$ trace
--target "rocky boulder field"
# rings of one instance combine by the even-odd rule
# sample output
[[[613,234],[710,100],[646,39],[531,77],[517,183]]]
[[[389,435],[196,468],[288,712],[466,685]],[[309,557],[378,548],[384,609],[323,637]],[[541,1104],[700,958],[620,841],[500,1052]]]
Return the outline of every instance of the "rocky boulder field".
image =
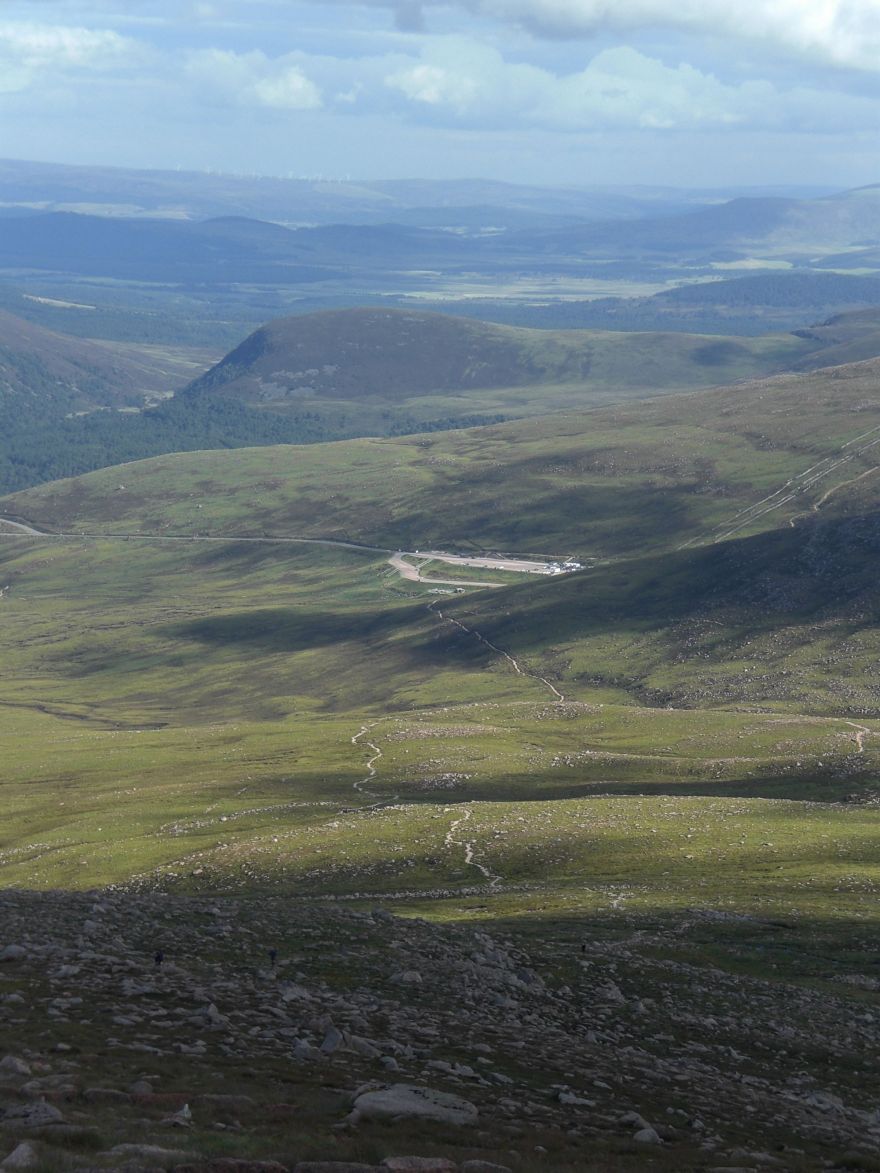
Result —
[[[439,925],[377,909],[282,898],[225,900],[121,893],[0,893],[0,1169],[299,1172],[496,1173],[500,1170],[880,1170],[880,1118],[876,1097],[880,1027],[874,977],[853,974],[835,990],[734,973],[688,960],[711,914],[695,912],[671,927],[620,918],[613,933],[597,922],[520,929],[510,922]]]

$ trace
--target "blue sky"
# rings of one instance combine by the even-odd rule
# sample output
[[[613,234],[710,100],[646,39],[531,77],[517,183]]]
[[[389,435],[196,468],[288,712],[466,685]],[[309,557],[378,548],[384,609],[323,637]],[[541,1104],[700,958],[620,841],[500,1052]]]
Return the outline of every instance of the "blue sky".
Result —
[[[718,185],[804,183],[850,186],[880,181],[880,0],[359,0],[323,0],[322,4],[283,0],[0,0],[0,156],[52,161],[221,170],[246,173],[363,178],[483,176],[529,183]]]

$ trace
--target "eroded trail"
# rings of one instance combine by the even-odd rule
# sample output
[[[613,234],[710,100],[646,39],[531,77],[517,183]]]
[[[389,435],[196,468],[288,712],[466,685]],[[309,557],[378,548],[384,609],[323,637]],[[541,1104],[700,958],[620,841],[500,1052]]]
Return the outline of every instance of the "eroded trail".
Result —
[[[502,881],[502,877],[498,874],[493,872],[476,858],[475,851],[475,841],[471,839],[460,839],[456,837],[459,829],[471,821],[473,814],[472,808],[467,807],[459,818],[454,819],[444,839],[445,846],[450,849],[457,847],[463,848],[464,854],[464,859],[466,866],[472,867],[479,871],[489,883],[489,888],[496,888]]]
[[[551,692],[557,702],[564,703],[566,699],[565,695],[548,680],[539,674],[523,668],[518,660],[510,654],[497,646],[476,629],[468,626],[456,618],[441,611],[436,601],[428,605],[427,609],[443,622],[451,623],[467,634],[475,638],[491,651],[505,660],[517,675],[539,682]]]
[[[376,799],[377,800],[358,809],[362,811],[373,811],[392,805],[398,801],[400,794],[384,795],[370,789],[368,784],[376,778],[378,771],[376,764],[383,756],[381,749],[374,741],[368,740],[365,745],[373,752],[366,762],[367,775],[353,783],[353,789],[360,795]],[[388,718],[381,718],[363,725],[359,732],[351,737],[351,743],[356,746],[360,744],[361,740],[375,727]]]
[[[856,731],[854,739],[857,749],[857,754],[864,754],[864,743],[866,738],[873,733],[870,729],[858,723],[848,719],[845,723]]]

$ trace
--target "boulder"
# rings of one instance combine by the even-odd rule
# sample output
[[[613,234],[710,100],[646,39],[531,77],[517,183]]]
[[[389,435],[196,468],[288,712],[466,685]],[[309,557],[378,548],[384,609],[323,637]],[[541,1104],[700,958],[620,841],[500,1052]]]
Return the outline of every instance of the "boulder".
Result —
[[[42,1099],[33,1103],[7,1108],[2,1118],[3,1126],[11,1124],[16,1127],[28,1129],[37,1129],[64,1122],[64,1115],[56,1108]]]
[[[382,1167],[393,1173],[457,1173],[458,1165],[446,1157],[437,1157],[401,1156],[386,1158],[382,1163]]]
[[[432,1089],[408,1084],[393,1084],[366,1091],[358,1095],[354,1102],[354,1110],[364,1119],[425,1119],[453,1125],[471,1125],[477,1122],[478,1110],[475,1105],[459,1097]]]
[[[175,1173],[288,1173],[288,1167],[273,1161],[265,1161],[230,1158],[215,1158],[188,1164],[175,1166]]]
[[[305,1161],[297,1164],[294,1168],[294,1173],[381,1173],[379,1166],[369,1165],[355,1162],[339,1161]]]
[[[41,1164],[41,1158],[37,1151],[27,1142],[22,1142],[0,1163],[0,1170],[23,1170],[35,1168]]]
[[[637,1143],[657,1145],[662,1143],[659,1135],[655,1129],[651,1127],[647,1127],[641,1129],[634,1134],[633,1139]]]

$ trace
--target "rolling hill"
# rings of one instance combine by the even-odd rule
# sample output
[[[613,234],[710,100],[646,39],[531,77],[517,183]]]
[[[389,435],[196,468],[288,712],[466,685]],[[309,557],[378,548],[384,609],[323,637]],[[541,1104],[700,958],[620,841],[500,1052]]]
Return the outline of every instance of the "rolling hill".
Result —
[[[426,422],[452,414],[465,419],[470,411],[500,411],[512,416],[591,406],[626,398],[721,384],[797,366],[823,365],[826,347],[833,361],[845,361],[847,344],[859,358],[880,353],[880,323],[872,331],[870,314],[815,330],[750,339],[671,333],[628,333],[593,331],[543,331],[493,325],[474,320],[412,310],[366,308],[335,311],[279,319],[259,329],[184,392],[185,398],[223,397],[271,410],[332,408],[363,412],[364,432],[385,430],[381,422],[390,408]]]
[[[208,359],[204,352],[72,339],[6,316],[9,403],[0,450],[0,488],[9,491],[63,476],[168,452],[282,443],[309,443],[373,435],[398,435],[490,424],[506,419],[588,408],[740,380],[787,368],[799,369],[880,352],[880,334],[870,314],[842,316],[816,329],[750,339],[670,333],[529,330],[410,310],[360,308],[278,319],[259,329],[209,371],[154,408],[141,414],[83,419],[66,417],[95,407],[140,405],[149,393],[158,399]]]
[[[121,475],[115,468],[36,488],[2,501],[6,510],[64,530],[109,526],[116,531],[240,534],[248,532],[350,538],[390,547],[478,548],[578,554],[590,558],[618,557],[721,536],[778,527],[836,485],[873,466],[880,415],[876,391],[880,360],[872,360],[586,412],[563,412],[461,431],[387,439],[358,439],[326,445],[170,455],[126,467],[124,494],[116,491]]]
[[[192,375],[210,361],[210,353],[192,348],[165,348],[79,339],[44,329],[4,311],[0,311],[0,399],[5,407],[14,406],[19,412],[34,406],[43,415],[108,407],[143,406],[145,402],[166,397],[186,383]]]
[[[878,1148],[866,1053],[876,1042],[878,688],[877,509],[880,359],[873,359],[593,411],[562,412],[453,433],[163,456],[5,498],[0,507],[67,534],[29,536],[1,525],[0,859],[4,937],[5,1027],[23,1092],[45,1087],[70,1122],[38,1133],[48,1169],[87,1149],[102,1163],[139,1150],[168,1163],[169,1110],[193,1103],[178,1143],[202,1166],[315,1156],[377,1164],[390,1150],[510,1160],[525,1171],[758,1168],[757,1145],[793,1171],[869,1166]],[[308,533],[390,544],[520,545],[592,555],[587,571],[465,594],[399,579],[383,550],[199,536]],[[388,1072],[472,1099],[480,1124],[463,1137],[424,1123],[342,1122],[352,1089]],[[862,346],[873,328],[870,318],[826,324],[800,348]],[[647,1118],[663,1131],[649,1149],[631,1134]],[[443,370],[469,392],[461,348]],[[222,409],[238,405],[207,388],[203,399]]]

